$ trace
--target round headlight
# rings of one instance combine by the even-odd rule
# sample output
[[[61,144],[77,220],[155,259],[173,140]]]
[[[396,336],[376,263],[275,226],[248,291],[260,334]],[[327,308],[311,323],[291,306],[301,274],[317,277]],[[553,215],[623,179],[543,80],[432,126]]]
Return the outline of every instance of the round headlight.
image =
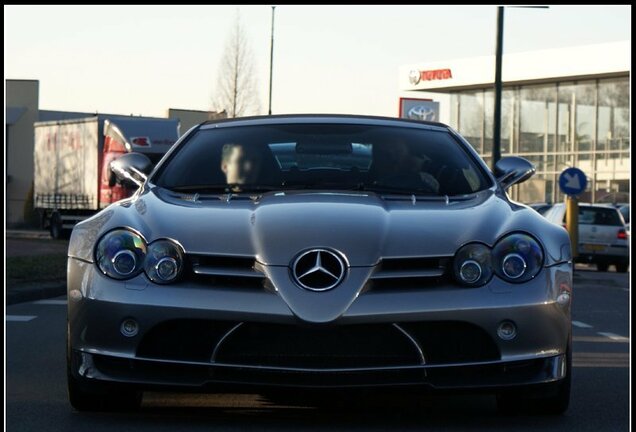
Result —
[[[153,282],[163,284],[174,282],[180,276],[183,266],[183,253],[179,245],[169,240],[159,240],[151,243],[148,247],[148,252],[144,268],[147,275]]]
[[[491,252],[488,247],[480,243],[472,243],[466,245],[459,249],[455,256],[453,263],[454,271],[456,279],[462,284],[470,286],[479,286],[488,282],[493,274]]]
[[[97,244],[95,251],[95,262],[102,273],[114,279],[126,279],[134,277],[142,270],[147,248],[144,239],[139,235],[131,231],[123,229],[118,229],[109,232],[102,237]]]
[[[482,271],[481,266],[479,263],[473,260],[467,260],[462,263],[460,270],[460,277],[464,282],[469,283],[473,283],[477,281],[481,276]]]
[[[513,233],[499,240],[493,249],[493,258],[495,273],[500,277],[510,282],[525,282],[535,277],[541,269],[544,257],[542,248],[536,240],[527,234],[519,233]]]
[[[502,271],[508,278],[512,279],[516,279],[522,276],[526,270],[527,266],[526,262],[522,256],[516,253],[512,253],[505,256],[502,261]]]
[[[129,275],[135,270],[136,264],[136,258],[135,253],[129,250],[121,250],[115,254],[112,260],[113,267],[118,274],[125,276]]]

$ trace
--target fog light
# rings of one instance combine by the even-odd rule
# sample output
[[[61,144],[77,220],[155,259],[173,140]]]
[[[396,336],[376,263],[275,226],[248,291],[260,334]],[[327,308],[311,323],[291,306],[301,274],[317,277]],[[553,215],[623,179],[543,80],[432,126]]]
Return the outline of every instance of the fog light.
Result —
[[[498,336],[503,340],[511,340],[515,338],[517,334],[517,330],[516,326],[513,322],[509,321],[503,321],[499,326],[497,330]]]
[[[133,319],[127,319],[123,321],[121,325],[120,330],[123,335],[127,337],[132,337],[136,335],[137,335],[139,327],[137,322]]]
[[[461,265],[460,270],[460,276],[463,281],[467,283],[473,283],[477,281],[481,277],[482,271],[481,267],[477,261],[471,260],[467,260]]]

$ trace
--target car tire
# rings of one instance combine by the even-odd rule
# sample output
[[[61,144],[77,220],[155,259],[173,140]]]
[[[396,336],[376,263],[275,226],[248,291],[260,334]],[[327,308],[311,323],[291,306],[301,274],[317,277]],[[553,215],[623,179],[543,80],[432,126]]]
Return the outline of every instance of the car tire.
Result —
[[[132,390],[111,392],[107,394],[94,393],[89,391],[84,390],[76,378],[69,371],[68,376],[68,395],[71,406],[78,411],[115,412],[122,412],[135,411],[140,407],[142,398],[142,392]]]
[[[69,401],[72,407],[78,411],[89,412],[93,411],[100,412],[124,412],[137,410],[141,404],[143,393],[140,391],[119,389],[115,391],[106,392],[95,392],[91,391],[76,378],[73,375],[71,371],[71,359],[69,339],[69,332],[70,330],[67,324],[67,388]]]
[[[627,263],[616,263],[615,265],[617,273],[626,273],[628,269],[629,264]]]
[[[58,212],[54,212],[50,219],[50,234],[53,239],[66,239],[70,238],[71,230],[63,228],[63,223],[60,215]]]
[[[525,395],[523,390],[513,393],[506,392],[497,395],[497,407],[499,412],[503,414],[527,414],[550,415],[560,415],[567,411],[569,406],[571,387],[572,365],[572,361],[571,342],[566,353],[566,364],[567,369],[566,376],[558,385],[556,391],[553,389],[548,393],[544,395],[534,395],[531,397]]]
[[[599,262],[595,265],[597,265],[597,271],[602,272],[607,272],[609,267],[609,264],[604,262]]]

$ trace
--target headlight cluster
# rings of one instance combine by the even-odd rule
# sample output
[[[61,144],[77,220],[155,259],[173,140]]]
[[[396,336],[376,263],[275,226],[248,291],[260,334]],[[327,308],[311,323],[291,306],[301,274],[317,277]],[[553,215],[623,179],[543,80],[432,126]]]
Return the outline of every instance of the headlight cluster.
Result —
[[[95,261],[101,272],[112,278],[121,280],[132,278],[144,271],[150,280],[156,283],[164,284],[176,281],[182,272],[184,259],[181,247],[173,241],[163,239],[155,241],[147,245],[145,240],[137,233],[124,229],[116,229],[105,234],[98,242],[95,251]]]
[[[523,233],[514,233],[504,237],[497,242],[492,249],[481,243],[469,243],[458,250],[453,261],[453,266],[455,277],[461,284],[469,286],[480,286],[486,284],[491,278],[493,274],[509,282],[518,283],[527,282],[538,274],[543,264],[544,255],[540,244],[532,237]]]

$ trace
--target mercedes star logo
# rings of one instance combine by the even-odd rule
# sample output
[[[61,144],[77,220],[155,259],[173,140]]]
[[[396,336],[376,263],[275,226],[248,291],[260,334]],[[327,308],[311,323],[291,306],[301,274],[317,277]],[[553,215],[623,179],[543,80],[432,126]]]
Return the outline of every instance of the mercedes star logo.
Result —
[[[325,291],[333,288],[339,284],[345,276],[346,266],[344,259],[338,254],[326,249],[312,249],[301,254],[295,259],[292,265],[292,271],[295,282],[303,288],[314,291]]]

